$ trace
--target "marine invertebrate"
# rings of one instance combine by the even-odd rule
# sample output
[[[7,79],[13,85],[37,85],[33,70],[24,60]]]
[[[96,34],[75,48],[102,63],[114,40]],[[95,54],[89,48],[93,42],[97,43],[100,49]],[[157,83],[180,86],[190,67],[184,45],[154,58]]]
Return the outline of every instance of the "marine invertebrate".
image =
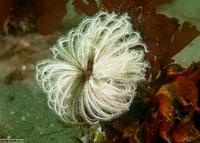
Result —
[[[60,38],[55,46],[50,50],[54,53],[52,59],[44,60],[37,64],[36,69],[36,78],[39,85],[48,95],[49,106],[54,109],[57,115],[61,117],[64,121],[72,123],[80,123],[85,121],[90,124],[94,124],[102,120],[106,121],[117,117],[123,112],[128,110],[136,93],[137,83],[141,81],[145,80],[145,72],[148,65],[146,61],[144,61],[144,52],[148,52],[145,44],[141,42],[140,34],[132,30],[132,25],[129,21],[129,16],[126,14],[119,16],[114,13],[107,13],[101,11],[93,17],[86,18],[77,28],[71,30],[68,35]]]

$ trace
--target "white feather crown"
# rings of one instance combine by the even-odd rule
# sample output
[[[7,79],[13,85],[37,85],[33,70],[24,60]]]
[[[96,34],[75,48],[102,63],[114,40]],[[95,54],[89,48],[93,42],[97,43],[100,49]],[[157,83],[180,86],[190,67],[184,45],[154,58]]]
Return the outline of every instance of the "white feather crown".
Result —
[[[141,42],[141,38],[138,32],[133,31],[128,15],[126,14],[119,16],[114,13],[99,12],[94,17],[90,17],[83,20],[77,28],[71,30],[68,35],[60,38],[55,46],[50,50],[54,53],[52,59],[43,60],[36,65],[36,78],[39,85],[48,96],[48,101],[49,105],[56,113],[62,119],[67,122],[74,123],[81,123],[86,122],[90,124],[98,123],[101,120],[107,121],[117,117],[123,112],[128,110],[131,103],[136,93],[137,86],[138,82],[145,80],[145,73],[148,66],[147,62],[144,59],[144,52],[148,52],[145,44]]]

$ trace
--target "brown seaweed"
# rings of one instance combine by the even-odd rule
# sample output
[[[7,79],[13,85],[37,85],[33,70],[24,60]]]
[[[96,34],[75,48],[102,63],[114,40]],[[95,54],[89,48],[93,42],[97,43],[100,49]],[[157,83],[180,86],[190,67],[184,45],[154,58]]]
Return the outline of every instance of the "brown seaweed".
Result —
[[[95,14],[97,11],[98,13],[98,9],[97,4],[94,0],[88,0],[88,4],[85,3],[81,0],[75,0],[72,4],[76,7],[80,9],[86,14],[89,16],[91,16]]]
[[[15,30],[16,30],[20,22],[21,21],[26,20],[30,21],[27,25],[29,25],[32,21],[34,23],[37,19],[37,27],[41,35],[47,35],[53,32],[59,25],[62,19],[66,14],[66,8],[65,6],[68,1],[69,0],[57,0],[59,1],[51,0],[39,0],[41,1],[35,0],[27,0],[29,1],[23,0],[8,0],[6,1],[2,1],[0,7],[0,20],[1,32],[3,32],[6,30],[4,26],[4,25],[9,18],[10,17],[11,17],[15,18],[7,22],[13,21],[11,22],[13,23],[14,21],[16,26]],[[29,11],[30,15],[28,17],[27,15],[27,11]],[[24,3],[30,3],[32,3],[28,5],[26,4],[24,6]],[[15,7],[15,11],[13,11],[14,6]],[[21,11],[20,15],[19,16],[19,11]],[[34,4],[35,8],[32,8]],[[37,17],[33,19],[32,18],[32,17]],[[26,31],[21,31],[24,32],[28,32]],[[38,14],[39,12],[39,16],[37,16]]]

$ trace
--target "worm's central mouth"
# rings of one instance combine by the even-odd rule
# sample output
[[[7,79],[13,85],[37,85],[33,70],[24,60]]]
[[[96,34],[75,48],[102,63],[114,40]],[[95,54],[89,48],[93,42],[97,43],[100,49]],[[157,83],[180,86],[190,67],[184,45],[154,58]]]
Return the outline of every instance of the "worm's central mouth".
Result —
[[[86,71],[85,74],[85,79],[88,80],[89,80],[92,74],[92,71],[90,70],[88,71]]]
[[[84,74],[86,80],[89,80],[92,74],[93,70],[93,60],[89,60],[88,62],[87,69]]]

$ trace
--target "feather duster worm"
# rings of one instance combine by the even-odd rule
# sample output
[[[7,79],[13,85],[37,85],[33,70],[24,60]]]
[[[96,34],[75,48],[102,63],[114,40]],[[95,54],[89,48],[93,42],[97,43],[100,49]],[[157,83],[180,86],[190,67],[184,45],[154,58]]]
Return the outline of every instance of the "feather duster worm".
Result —
[[[129,21],[129,17],[125,14],[120,16],[114,13],[110,14],[106,12],[99,12],[93,17],[87,18],[76,28],[71,30],[67,36],[60,38],[55,46],[51,50],[53,53],[53,59],[44,60],[37,64],[36,69],[37,73],[36,78],[39,85],[48,95],[49,105],[64,121],[72,123],[81,123],[83,120],[90,124],[98,123],[101,120],[107,121],[117,117],[123,112],[128,110],[132,100],[135,96],[138,82],[145,80],[145,73],[148,66],[147,62],[144,59],[144,51],[147,52],[147,49],[145,45],[141,40],[140,34],[132,30],[132,25]]]

